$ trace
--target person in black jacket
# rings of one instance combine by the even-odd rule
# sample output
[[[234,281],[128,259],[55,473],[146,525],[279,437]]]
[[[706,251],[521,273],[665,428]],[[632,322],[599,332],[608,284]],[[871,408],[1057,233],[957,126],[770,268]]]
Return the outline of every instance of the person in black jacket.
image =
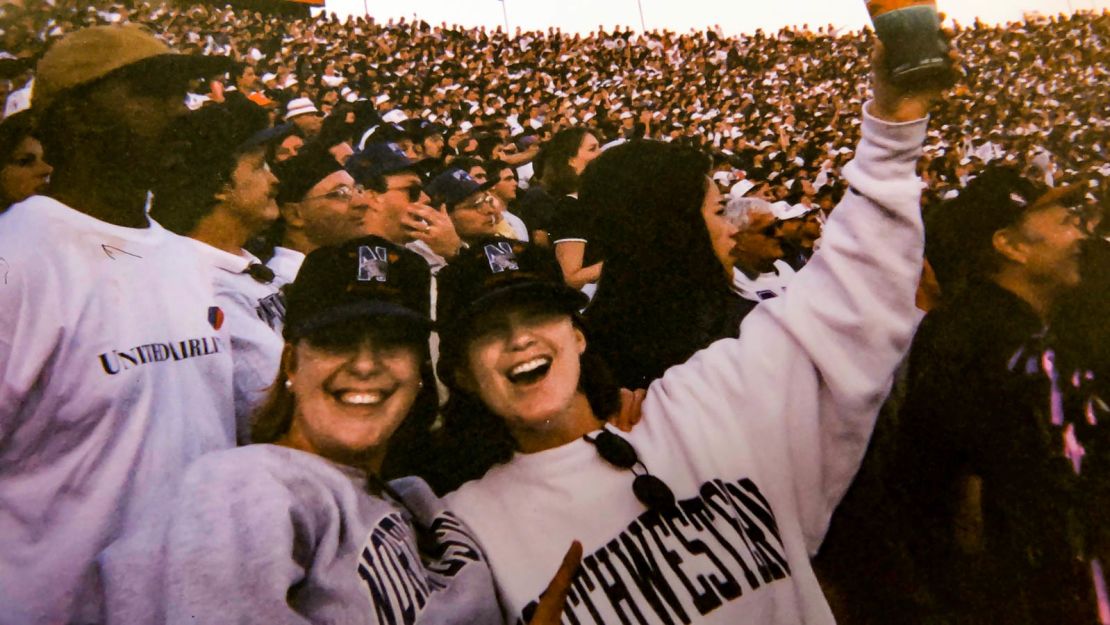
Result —
[[[1054,339],[1046,321],[1065,293],[1078,284],[1081,243],[1086,235],[1074,203],[1082,195],[1077,188],[1048,188],[1021,177],[1014,168],[989,168],[941,210],[957,211],[963,222],[964,269],[970,277],[961,290],[925,318],[911,350],[907,397],[900,413],[896,458],[888,478],[902,499],[907,546],[929,595],[927,617],[962,623],[1097,623],[1096,586],[1102,583],[1096,530],[1105,523],[1105,449],[1097,422],[1110,416],[1100,411],[1078,378],[1055,361]]]

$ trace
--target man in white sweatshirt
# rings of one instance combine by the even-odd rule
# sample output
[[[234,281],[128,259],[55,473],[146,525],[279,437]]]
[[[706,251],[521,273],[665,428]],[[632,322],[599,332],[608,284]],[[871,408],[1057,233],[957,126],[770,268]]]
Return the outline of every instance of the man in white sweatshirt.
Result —
[[[189,79],[222,69],[226,60],[179,55],[146,31],[134,26],[103,26],[78,31],[57,42],[39,62],[32,105],[43,117],[41,137],[55,167],[50,197],[33,196],[0,215],[0,249],[8,268],[0,283],[0,624],[101,623],[105,592],[94,562],[99,553],[138,531],[140,514],[170,498],[187,464],[205,452],[235,445],[229,338],[207,272],[190,245],[147,217],[148,188],[159,173],[158,156],[166,147],[161,137],[175,118],[185,113],[184,98]]]

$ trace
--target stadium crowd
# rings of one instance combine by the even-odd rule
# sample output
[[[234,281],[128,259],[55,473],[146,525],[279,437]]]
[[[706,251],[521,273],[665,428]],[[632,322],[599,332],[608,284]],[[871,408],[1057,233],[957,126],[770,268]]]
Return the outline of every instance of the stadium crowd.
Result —
[[[531,622],[956,623],[1110,623],[1104,564],[1110,561],[1110,414],[1108,190],[1108,12],[947,28],[954,70],[934,83],[898,83],[873,33],[802,27],[728,37],[721,31],[529,32],[329,16],[297,19],[198,3],[53,1],[0,8],[0,396],[0,624],[213,622],[466,623]]]

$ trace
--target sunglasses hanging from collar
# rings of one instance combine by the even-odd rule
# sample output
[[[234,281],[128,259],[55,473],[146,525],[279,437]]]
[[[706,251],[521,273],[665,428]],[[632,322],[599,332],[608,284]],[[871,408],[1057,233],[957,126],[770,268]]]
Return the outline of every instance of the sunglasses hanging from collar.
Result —
[[[266,266],[260,263],[252,263],[242,272],[251,276],[256,281],[263,284],[268,284],[272,282],[275,277],[273,270]]]
[[[650,474],[640,459],[634,447],[625,439],[603,428],[595,437],[583,436],[586,441],[594,445],[602,459],[618,468],[631,470],[635,476],[632,487],[633,492],[637,499],[650,510],[657,512],[663,512],[675,506],[675,496],[669,486],[656,476]]]

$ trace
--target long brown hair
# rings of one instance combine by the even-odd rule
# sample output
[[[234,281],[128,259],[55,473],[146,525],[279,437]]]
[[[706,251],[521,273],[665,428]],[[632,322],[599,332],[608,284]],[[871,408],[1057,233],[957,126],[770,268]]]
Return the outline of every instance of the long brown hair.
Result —
[[[586,136],[593,134],[587,127],[580,126],[565,129],[557,133],[543,148],[545,155],[543,174],[543,183],[547,191],[554,197],[561,197],[579,191],[579,176],[569,164],[569,160],[576,156]]]
[[[286,373],[288,362],[293,356],[293,346],[290,342],[285,344],[277,376],[261,406],[255,411],[251,424],[250,437],[251,443],[273,443],[286,434],[291,426],[296,400],[295,396],[287,386],[288,378]]]

